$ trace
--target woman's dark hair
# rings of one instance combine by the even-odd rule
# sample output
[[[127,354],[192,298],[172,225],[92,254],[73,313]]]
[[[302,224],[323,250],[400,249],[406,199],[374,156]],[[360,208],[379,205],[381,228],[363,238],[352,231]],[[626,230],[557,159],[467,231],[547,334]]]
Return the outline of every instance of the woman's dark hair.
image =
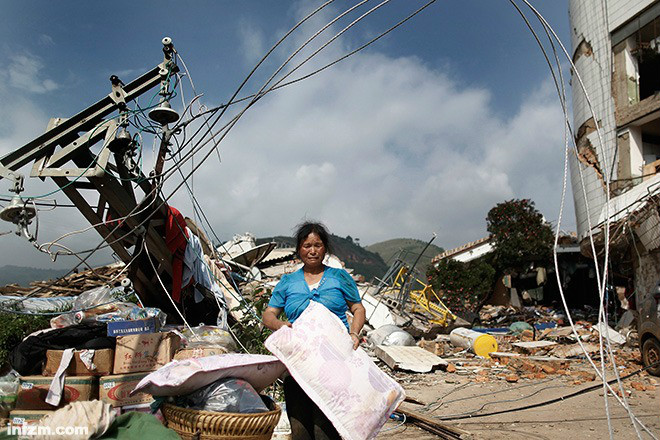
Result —
[[[327,254],[332,253],[329,238],[329,234],[325,226],[319,222],[305,222],[298,225],[296,228],[295,236],[296,240],[296,252],[298,252],[306,238],[312,233],[317,234],[324,245]]]

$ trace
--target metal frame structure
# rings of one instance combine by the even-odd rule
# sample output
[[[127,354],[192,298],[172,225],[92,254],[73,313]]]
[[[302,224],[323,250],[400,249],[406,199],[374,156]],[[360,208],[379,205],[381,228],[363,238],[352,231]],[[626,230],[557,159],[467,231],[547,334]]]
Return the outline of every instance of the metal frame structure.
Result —
[[[164,239],[164,220],[168,207],[158,195],[156,182],[160,175],[171,132],[164,123],[156,168],[152,174],[152,183],[142,173],[129,170],[125,163],[125,151],[116,148],[117,135],[122,127],[114,118],[106,121],[106,117],[115,112],[123,112],[128,109],[127,104],[160,84],[164,102],[163,88],[167,89],[170,76],[178,72],[173,56],[174,48],[170,39],[166,37],[163,41],[164,61],[125,86],[116,76],[111,77],[112,91],[107,96],[70,118],[52,118],[46,132],[19,148],[0,158],[0,178],[12,179],[15,183],[13,191],[19,193],[22,189],[23,176],[17,171],[34,160],[30,177],[51,178],[109,245],[118,257],[127,264],[134,259],[131,272],[136,292],[145,305],[153,305],[169,310],[173,307],[157,293],[162,290],[156,279],[156,275],[146,258],[151,258],[164,282],[171,282],[172,275],[171,254]],[[88,203],[89,193],[98,195],[96,203]],[[125,218],[120,222],[106,222],[108,212],[114,219]],[[102,141],[100,152],[94,153],[91,148]],[[139,202],[136,196],[137,188],[145,194]],[[144,241],[149,252],[143,252]]]

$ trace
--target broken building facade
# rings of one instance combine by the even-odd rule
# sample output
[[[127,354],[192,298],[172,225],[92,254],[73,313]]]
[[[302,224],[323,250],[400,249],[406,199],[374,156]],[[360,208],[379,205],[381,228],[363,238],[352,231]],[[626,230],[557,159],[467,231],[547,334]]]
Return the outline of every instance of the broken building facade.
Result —
[[[570,72],[573,97],[573,132],[577,148],[569,161],[579,241],[583,254],[591,254],[590,232],[594,233],[595,249],[598,254],[603,255],[606,227],[609,219],[609,239],[616,285],[621,285],[628,280],[629,288],[634,289],[638,302],[643,301],[660,280],[660,217],[657,212],[660,190],[660,0],[571,0],[569,4],[573,61],[576,68]]]

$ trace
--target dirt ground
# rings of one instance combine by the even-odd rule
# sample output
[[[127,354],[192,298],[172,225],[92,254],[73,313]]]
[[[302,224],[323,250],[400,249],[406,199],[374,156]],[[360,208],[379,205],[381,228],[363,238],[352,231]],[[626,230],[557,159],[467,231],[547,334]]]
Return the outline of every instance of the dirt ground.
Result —
[[[522,379],[515,383],[510,383],[503,379],[495,379],[483,384],[475,380],[475,376],[465,376],[439,371],[423,374],[394,374],[409,396],[425,404],[421,405],[404,403],[402,407],[435,419],[471,414],[474,416],[460,420],[446,420],[442,423],[468,432],[460,438],[475,439],[603,439],[609,438],[609,433],[602,387],[592,391],[545,406],[484,417],[474,417],[478,414],[527,406],[563,396],[599,384],[598,380],[577,383],[571,376],[550,375],[544,379]],[[637,417],[656,437],[660,438],[660,379],[643,373],[624,381],[630,407]],[[438,437],[411,424],[389,420],[378,436],[377,440],[417,440],[434,439]],[[627,412],[610,394],[609,402],[614,438],[619,439],[638,438]],[[641,438],[653,438],[643,432]]]

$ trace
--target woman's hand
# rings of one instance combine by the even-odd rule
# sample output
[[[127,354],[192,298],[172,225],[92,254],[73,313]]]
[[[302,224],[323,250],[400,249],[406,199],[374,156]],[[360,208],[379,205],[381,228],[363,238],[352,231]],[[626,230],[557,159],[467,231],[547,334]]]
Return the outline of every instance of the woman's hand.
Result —
[[[357,349],[359,346],[361,341],[359,337],[359,336],[354,333],[351,333],[350,335],[353,342],[353,350],[357,350]]]
[[[285,326],[292,327],[292,323],[288,321],[286,321],[278,320],[276,324],[277,328],[277,329],[281,328]]]
[[[278,317],[281,313],[283,309],[271,307],[267,307],[262,316],[263,324],[268,328],[274,331],[279,329],[284,326],[292,327],[292,323],[278,319]]]
[[[349,309],[353,316],[350,330],[350,334],[353,341],[353,349],[356,350],[361,342],[359,335],[362,329],[366,319],[366,313],[365,309],[361,303],[357,303],[347,302]]]

